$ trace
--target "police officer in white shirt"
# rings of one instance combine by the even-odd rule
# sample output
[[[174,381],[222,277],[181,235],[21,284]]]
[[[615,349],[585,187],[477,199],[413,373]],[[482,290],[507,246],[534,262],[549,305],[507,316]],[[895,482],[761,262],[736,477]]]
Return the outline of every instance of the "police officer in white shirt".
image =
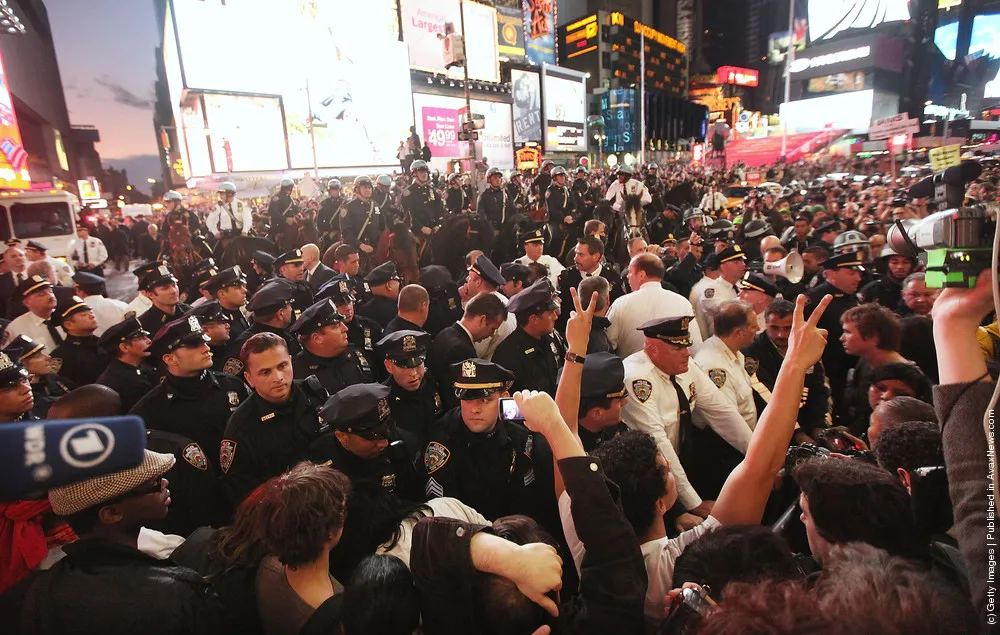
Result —
[[[542,229],[538,229],[525,235],[522,240],[523,248],[526,255],[516,260],[515,262],[528,266],[535,261],[546,268],[548,274],[548,278],[552,284],[554,289],[558,289],[558,280],[559,276],[565,268],[554,256],[543,254],[545,239]]]
[[[725,302],[734,300],[738,298],[739,290],[736,284],[743,276],[746,270],[746,256],[739,245],[732,245],[718,253],[719,271],[719,277],[702,288],[700,295],[692,299],[698,324],[705,339],[711,336],[714,332],[710,314],[713,308]]]
[[[108,252],[103,242],[98,238],[90,236],[89,228],[81,223],[77,228],[77,239],[71,242],[68,248],[70,259],[77,271],[84,271],[98,275],[103,275],[103,264],[108,258]]]
[[[716,308],[713,315],[715,335],[706,340],[700,350],[695,353],[694,360],[720,390],[725,397],[737,408],[751,430],[755,429],[757,422],[757,414],[750,377],[745,368],[745,358],[740,349],[751,344],[759,329],[756,315],[752,305],[738,300],[724,303]]]
[[[91,309],[95,317],[98,327],[94,334],[99,337],[109,328],[123,321],[128,310],[128,305],[118,300],[105,297],[106,289],[104,278],[85,272],[77,272],[72,278],[77,294]]]
[[[652,197],[645,185],[639,180],[634,178],[634,169],[627,165],[621,165],[618,170],[618,179],[609,186],[604,199],[613,202],[612,206],[615,211],[625,214],[625,225],[629,236],[634,237],[644,233],[644,238],[648,238],[648,233],[646,229],[645,214],[641,208],[652,202]],[[631,197],[638,197],[639,209],[627,208],[626,200]]]
[[[50,263],[56,276],[59,285],[69,287],[73,286],[73,281],[74,269],[65,261],[50,257],[47,253],[47,248],[42,244],[33,240],[28,240],[25,249],[25,254],[28,260],[32,262],[44,260]]]
[[[480,254],[469,268],[468,280],[460,292],[463,298],[467,298],[463,303],[463,309],[472,298],[483,292],[495,294],[506,307],[508,300],[498,289],[504,285],[505,280],[496,267],[485,255]],[[517,328],[516,317],[513,313],[509,313],[506,319],[490,337],[475,343],[477,354],[480,359],[491,360],[494,352],[499,344],[511,333]]]
[[[252,228],[252,217],[250,208],[241,201],[236,200],[236,186],[231,182],[227,181],[220,184],[218,193],[219,199],[215,208],[207,217],[206,222],[209,232],[219,240],[215,252],[217,260],[233,237],[240,235],[246,236]]]
[[[661,285],[665,272],[665,267],[660,257],[650,253],[641,253],[632,258],[627,273],[629,284],[632,292],[617,299],[613,302],[607,315],[610,324],[606,332],[610,343],[620,357],[624,358],[642,350],[645,344],[645,336],[636,327],[660,316],[689,315],[694,312],[691,303],[681,295],[665,289]],[[697,352],[702,342],[700,331],[696,328],[691,334],[693,351]]]
[[[713,212],[717,212],[726,208],[728,203],[728,199],[725,195],[718,191],[716,186],[713,183],[710,187],[708,192],[702,197],[699,207],[704,210]]]
[[[6,331],[13,336],[23,335],[38,343],[43,344],[47,353],[52,351],[65,339],[65,333],[60,326],[50,320],[57,304],[51,282],[42,276],[34,275],[20,283],[12,296],[11,301],[23,303],[28,310],[10,322]]]
[[[667,460],[676,480],[680,503],[693,514],[707,519],[714,501],[702,499],[690,482],[678,453],[683,427],[685,434],[690,434],[692,425],[702,429],[707,425],[739,453],[745,454],[752,433],[742,416],[696,364],[689,364],[692,339],[688,328],[695,319],[691,316],[673,316],[656,319],[639,326],[646,338],[645,349],[625,359],[625,382],[629,397],[623,409],[623,419],[630,428],[646,432],[654,438],[660,451]]]
[[[757,317],[758,330],[763,331],[766,327],[764,316],[767,306],[781,294],[777,285],[767,277],[753,272],[747,272],[737,285],[740,289],[739,299],[751,304]]]

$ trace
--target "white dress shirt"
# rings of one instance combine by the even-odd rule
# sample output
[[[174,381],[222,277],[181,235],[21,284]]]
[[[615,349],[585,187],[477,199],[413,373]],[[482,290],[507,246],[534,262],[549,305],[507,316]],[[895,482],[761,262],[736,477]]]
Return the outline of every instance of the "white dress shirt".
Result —
[[[702,370],[704,370],[726,398],[735,405],[751,430],[755,429],[757,422],[757,415],[750,375],[746,371],[744,354],[739,351],[733,353],[725,343],[715,335],[704,342],[703,346],[694,356],[694,360]]]
[[[206,223],[209,231],[214,235],[223,231],[236,229],[246,236],[253,224],[250,208],[241,201],[235,200],[224,206],[221,202],[217,202],[216,208],[207,216]],[[235,227],[233,223],[234,217],[236,222]]]
[[[50,333],[45,323],[46,319],[38,316],[29,311],[14,319],[8,326],[7,330],[12,336],[23,335],[28,337],[37,343],[43,344],[45,348],[45,352],[50,354],[57,345]],[[65,339],[65,333],[61,327],[56,327],[59,334]]]
[[[716,191],[714,195],[710,192],[704,195],[700,203],[699,207],[704,210],[719,211],[717,210],[725,209],[728,203],[728,198],[720,192]]]
[[[118,300],[112,299],[99,295],[88,295],[83,302],[92,308],[98,327],[94,334],[99,337],[110,327],[123,321],[125,313],[128,311],[128,305]]]
[[[70,255],[70,259],[78,269],[83,265],[92,266],[98,266],[103,265],[108,258],[108,252],[103,242],[98,238],[91,236],[84,241],[78,238],[73,240],[68,247],[68,252]],[[86,244],[86,250],[83,248]]]
[[[487,361],[491,360],[493,354],[499,344],[511,333],[517,328],[516,321],[516,316],[512,313],[508,313],[506,321],[501,324],[494,335],[479,342],[474,342],[478,357]],[[497,290],[492,293],[500,298],[506,307],[509,299]],[[463,304],[463,308],[468,304],[468,300]]]
[[[536,261],[532,261],[526,254],[515,261],[528,267],[533,262],[537,262],[542,265],[547,269],[549,279],[554,289],[558,289],[558,281],[559,275],[566,269],[557,259],[550,255],[544,254]]]
[[[642,324],[656,318],[682,316],[694,316],[694,310],[690,302],[681,295],[662,288],[660,281],[648,281],[636,290],[615,300],[610,307],[607,317],[611,324],[606,333],[612,346],[620,357],[624,358],[644,349],[645,335],[636,328]],[[692,353],[701,347],[702,338],[698,328],[691,329]]]
[[[624,204],[624,196],[639,196],[641,205],[644,206],[652,202],[652,197],[644,183],[636,179],[632,178],[623,185],[619,180],[614,181],[609,187],[605,195],[605,200],[614,201],[612,206],[615,211],[622,211]]]
[[[57,279],[59,285],[71,288],[76,284],[73,280],[74,271],[72,267],[65,261],[47,256],[43,259],[50,263],[56,275]]]
[[[656,368],[643,350],[624,359],[626,389],[629,397],[623,406],[622,419],[631,428],[646,432],[653,437],[659,450],[667,460],[676,481],[680,503],[689,511],[702,503],[701,498],[690,483],[676,451],[680,438],[677,394],[668,375]],[[692,423],[703,429],[706,424],[734,448],[745,454],[751,437],[751,432],[744,419],[697,364],[690,363],[687,371],[675,377],[688,399],[692,413]],[[637,387],[644,398],[640,399],[636,392]]]
[[[738,291],[734,285],[720,276],[705,285],[698,296],[693,298],[693,302],[696,317],[704,340],[714,335],[714,325],[712,313],[714,308],[725,302],[738,299]]]
[[[147,297],[141,293],[138,293],[136,297],[128,304],[128,311],[135,312],[136,316],[140,316],[153,306],[152,301]]]

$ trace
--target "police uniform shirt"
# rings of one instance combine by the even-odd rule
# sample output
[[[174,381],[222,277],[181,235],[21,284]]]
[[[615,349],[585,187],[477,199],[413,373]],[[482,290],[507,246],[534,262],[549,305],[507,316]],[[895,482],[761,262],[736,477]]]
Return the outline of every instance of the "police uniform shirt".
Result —
[[[358,198],[354,198],[341,208],[339,214],[341,235],[343,241],[356,247],[363,243],[376,248],[384,227],[381,211],[372,199],[364,201]]]
[[[526,255],[518,258],[515,262],[529,267],[533,262],[537,262],[545,267],[547,271],[548,278],[554,289],[558,289],[559,277],[563,272],[565,268],[557,259],[552,256],[544,253],[537,261],[533,261]]]
[[[340,209],[343,205],[344,201],[342,197],[328,197],[324,198],[320,205],[320,209],[317,215],[317,227],[320,232],[324,233],[328,232],[332,229],[337,229],[339,226],[333,223],[338,217]]]
[[[432,228],[437,225],[444,214],[443,203],[440,196],[429,183],[422,184],[413,183],[404,190],[401,200],[401,205],[404,211],[409,213],[412,220],[412,230],[415,235],[420,236],[424,227]]]
[[[607,442],[628,430],[628,426],[623,422],[619,422],[596,433],[587,430],[583,425],[578,427],[579,436],[585,452],[590,454]]]
[[[714,327],[711,315],[712,310],[725,302],[736,300],[739,292],[735,285],[727,281],[721,276],[716,279],[708,281],[698,295],[694,297],[694,290],[692,294],[694,298],[693,303],[698,324],[702,334],[703,338],[707,339],[714,334]]]
[[[401,317],[398,315],[392,319],[381,332],[381,336],[376,341],[392,333],[403,330],[426,331],[423,327]]]
[[[54,373],[50,373],[37,378],[31,382],[31,386],[34,403],[31,412],[36,418],[45,418],[52,404],[77,386],[69,379]]]
[[[249,395],[248,388],[241,379],[207,370],[200,375],[192,378],[183,378],[168,374],[162,383],[156,386],[131,409],[130,413],[142,417],[148,429],[162,430],[190,438],[203,448],[217,448],[221,442],[227,422],[232,413]],[[209,458],[214,464],[217,458],[210,454]]]
[[[376,354],[375,347],[377,342],[381,340],[385,333],[379,324],[370,318],[355,314],[351,322],[346,324],[348,329],[348,339],[349,343],[363,353],[372,366],[373,373],[380,379],[384,379],[384,368],[380,373],[378,361],[382,358]]]
[[[668,461],[676,480],[680,502],[688,511],[701,504],[702,500],[689,481],[678,455],[680,436],[677,394],[668,376],[653,365],[644,351],[625,358],[625,384],[629,397],[624,404],[622,418],[629,428],[644,431],[653,437],[660,451]],[[691,363],[688,370],[675,378],[689,401],[694,425],[704,428],[707,424],[730,445],[741,453],[745,453],[752,434],[744,419],[702,370],[695,364]]]
[[[309,458],[310,446],[321,434],[316,408],[302,388],[300,380],[294,380],[290,399],[284,404],[276,405],[264,400],[255,392],[239,406],[229,419],[225,429],[222,442],[218,449],[221,481],[225,494],[232,505],[237,506],[255,488],[269,479],[285,472],[299,462]],[[333,434],[329,428],[326,433]]]
[[[476,357],[485,360],[490,361],[496,349],[503,340],[517,328],[516,317],[513,313],[508,313],[506,320],[503,322],[492,336],[479,342],[475,343]],[[505,307],[508,302],[508,298],[498,291],[494,291],[493,295],[497,296],[503,303]]]
[[[478,214],[489,222],[495,229],[499,230],[508,217],[508,195],[506,190],[501,183],[501,186],[496,188],[490,187],[485,190],[480,196],[476,209]]]
[[[98,345],[99,338],[95,336],[76,336],[68,335],[63,342],[51,352],[51,357],[58,362],[59,368],[57,372],[80,386],[94,383],[107,367],[110,360],[107,352]]]
[[[110,327],[123,321],[128,310],[128,305],[118,300],[112,299],[99,295],[89,295],[82,300],[90,307],[95,317],[98,327],[93,334],[99,337]]]
[[[746,371],[744,354],[739,351],[733,353],[725,343],[715,335],[704,342],[700,350],[695,354],[693,359],[725,396],[737,409],[751,430],[755,429],[757,422],[757,415],[750,378]]]
[[[278,335],[284,339],[288,348],[290,356],[294,357],[303,350],[297,339],[284,329],[261,323],[255,323],[238,338],[231,338],[227,353],[227,359],[224,368],[224,373],[235,376],[241,376],[245,368],[240,358],[240,352],[243,345],[250,337],[259,333],[266,332]]]
[[[46,351],[51,351],[55,349],[57,344],[49,330],[49,327],[46,320],[29,311],[13,319],[7,327],[7,332],[13,337],[23,335],[40,344],[44,345]],[[60,325],[54,327],[59,336],[65,339],[65,333]]]
[[[178,302],[175,306],[175,310],[172,315],[168,315],[156,306],[152,306],[145,312],[140,315],[138,319],[143,328],[153,336],[165,325],[169,322],[179,318],[184,314],[191,310],[191,306],[185,303]]]
[[[144,526],[167,534],[188,536],[199,527],[221,527],[230,523],[233,507],[224,498],[213,460],[209,460],[209,454],[216,454],[216,448],[203,448],[196,442],[184,436],[157,430],[150,430],[147,434],[147,449],[154,452],[174,455],[175,463],[162,477],[168,480],[174,503],[165,518],[154,520],[144,520]]]
[[[370,459],[361,458],[343,447],[335,436],[331,435],[323,438],[323,453],[319,455],[314,451],[310,459],[316,462],[330,461],[330,466],[344,473],[352,482],[363,480],[380,485],[385,493],[392,494],[405,501],[422,501],[424,497],[421,488],[423,482],[422,475],[418,474],[414,459],[419,451],[416,438],[407,431],[390,426],[388,435],[390,444],[382,454]]]
[[[630,293],[620,297],[613,302],[607,314],[607,318],[610,322],[607,332],[609,341],[620,357],[624,358],[644,349],[645,335],[637,327],[655,318],[674,316],[689,316],[694,314],[694,310],[690,302],[681,295],[664,289],[659,281],[649,281]],[[690,331],[692,341],[692,353],[697,352],[702,344],[701,334],[697,328]]]
[[[453,214],[459,214],[471,208],[471,201],[466,195],[462,187],[449,187],[446,191],[446,197],[445,206],[448,211]]]
[[[95,382],[116,391],[120,395],[122,406],[122,413],[127,412],[143,397],[159,383],[159,376],[151,369],[144,366],[136,367],[123,362],[119,359],[111,359],[105,370]]]
[[[391,320],[398,314],[398,302],[383,296],[375,295],[356,309],[356,313],[369,318],[378,324],[382,328],[388,325]]]
[[[493,519],[513,514],[523,514],[538,519],[540,510],[552,499],[552,465],[551,452],[543,437],[515,423],[499,421],[491,432],[473,433],[463,423],[460,407],[446,413],[439,423],[434,427],[419,463],[426,477],[425,492],[427,498],[448,497],[456,498],[485,516]]]
[[[230,341],[240,338],[250,327],[249,321],[242,307],[231,310],[220,305],[219,310],[228,320],[230,327]]]
[[[292,286],[292,296],[290,302],[293,308],[294,314],[296,317],[304,311],[314,304],[314,294],[310,286],[306,283],[302,281],[290,281],[286,279]]]
[[[293,358],[293,372],[295,377],[302,378],[314,375],[319,379],[321,385],[332,395],[344,388],[351,385],[361,383],[372,383],[374,379],[371,368],[370,362],[361,351],[349,345],[341,354],[331,358],[320,357],[307,350],[303,350]]]
[[[542,391],[554,396],[556,392],[558,370],[562,366],[566,351],[561,342],[549,334],[537,339],[528,334],[523,328],[518,328],[499,344],[493,356],[493,362],[509,370],[516,375],[511,391],[530,390]]]
[[[382,383],[390,389],[389,402],[393,419],[398,427],[412,435],[421,449],[426,443],[433,426],[444,414],[444,402],[433,376],[426,374],[417,391],[404,390],[391,376]]]

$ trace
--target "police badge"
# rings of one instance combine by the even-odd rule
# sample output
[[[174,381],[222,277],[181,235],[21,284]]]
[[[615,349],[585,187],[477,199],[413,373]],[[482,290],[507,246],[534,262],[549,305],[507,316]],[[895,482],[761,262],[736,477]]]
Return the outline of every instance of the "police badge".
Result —
[[[635,396],[640,403],[645,403],[651,397],[652,389],[652,384],[648,380],[642,379],[637,379],[632,382],[632,389]]]
[[[223,367],[223,373],[233,376],[238,376],[244,371],[244,365],[240,359],[236,358],[228,358]]]
[[[228,394],[228,399],[231,406],[238,406],[240,402],[238,393],[234,391],[230,391]]]
[[[706,299],[710,299],[714,297],[715,293],[715,289],[710,287],[704,290],[704,296]]]
[[[720,389],[725,385],[727,378],[727,374],[725,370],[721,369],[710,369],[707,374],[716,386]]]
[[[450,451],[442,444],[438,442],[430,442],[425,450],[424,457],[424,465],[428,475],[432,474],[444,466],[450,457]]]
[[[182,449],[182,456],[189,464],[198,469],[204,471],[208,470],[208,464],[207,457],[203,451],[197,443],[190,443]]]
[[[390,407],[387,400],[384,398],[380,398],[377,403],[377,412],[379,420],[382,421],[386,419],[390,416]]]
[[[222,440],[220,447],[220,466],[224,473],[228,473],[228,471],[234,458],[237,443],[230,440]]]
[[[403,352],[413,352],[417,350],[417,345],[415,337],[411,335],[403,336],[402,344]]]
[[[476,378],[476,363],[472,360],[467,360],[462,362],[461,372],[463,378]]]

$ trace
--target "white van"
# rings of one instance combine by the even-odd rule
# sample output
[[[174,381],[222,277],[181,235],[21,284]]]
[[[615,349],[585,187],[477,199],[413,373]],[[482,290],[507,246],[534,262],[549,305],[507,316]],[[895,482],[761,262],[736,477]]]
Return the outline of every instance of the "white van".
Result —
[[[53,189],[42,191],[14,192],[0,192],[0,244],[13,237],[25,243],[30,239],[47,246],[48,255],[55,258],[67,258],[69,245],[76,237],[76,223],[80,209],[80,204],[76,196],[63,190]]]

